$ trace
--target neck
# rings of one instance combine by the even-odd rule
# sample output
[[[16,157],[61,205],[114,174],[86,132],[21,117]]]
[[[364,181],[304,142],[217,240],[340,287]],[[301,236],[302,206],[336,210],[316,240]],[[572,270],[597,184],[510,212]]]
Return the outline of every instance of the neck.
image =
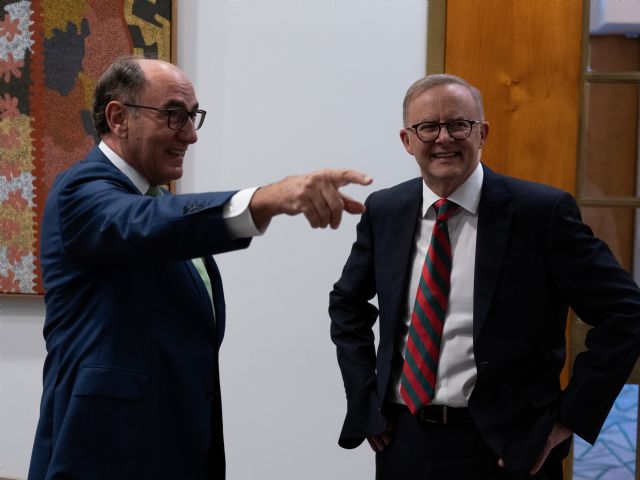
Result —
[[[429,177],[423,176],[424,181],[427,186],[430,190],[441,198],[447,198],[463,183],[466,178],[461,181],[458,179],[453,179],[449,182],[440,180],[436,182],[430,181]]]
[[[101,138],[101,142],[102,141],[121,158],[126,160],[126,159],[120,144],[118,141],[117,137],[108,134],[104,134]]]

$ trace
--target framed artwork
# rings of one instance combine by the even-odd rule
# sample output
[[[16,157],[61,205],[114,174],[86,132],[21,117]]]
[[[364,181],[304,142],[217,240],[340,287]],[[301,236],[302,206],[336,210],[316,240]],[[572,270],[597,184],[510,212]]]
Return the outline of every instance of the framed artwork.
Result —
[[[97,143],[91,115],[93,88],[102,71],[117,57],[127,54],[171,60],[175,45],[172,25],[175,15],[175,4],[170,0],[0,0],[0,294],[43,294],[39,260],[39,226],[47,194],[57,174],[82,158]]]

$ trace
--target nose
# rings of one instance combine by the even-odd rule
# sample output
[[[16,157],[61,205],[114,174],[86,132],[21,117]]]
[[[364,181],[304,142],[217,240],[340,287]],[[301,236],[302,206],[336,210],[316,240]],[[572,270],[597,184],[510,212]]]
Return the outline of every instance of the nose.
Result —
[[[436,139],[436,143],[444,143],[449,142],[454,140],[450,135],[448,131],[447,127],[444,123],[439,126],[439,130],[438,135]]]
[[[196,142],[198,137],[197,136],[197,132],[194,125],[193,121],[189,118],[186,123],[182,129],[178,131],[178,134],[181,139],[187,143],[192,144]]]

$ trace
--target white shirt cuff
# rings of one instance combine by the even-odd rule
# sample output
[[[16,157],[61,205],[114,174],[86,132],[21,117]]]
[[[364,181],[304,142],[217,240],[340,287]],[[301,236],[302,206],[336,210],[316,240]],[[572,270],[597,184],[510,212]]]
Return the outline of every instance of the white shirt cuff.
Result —
[[[224,205],[223,214],[226,224],[232,235],[236,238],[244,238],[248,237],[259,236],[263,234],[255,225],[249,207],[250,200],[255,192],[259,187],[244,189],[234,194],[228,202]]]

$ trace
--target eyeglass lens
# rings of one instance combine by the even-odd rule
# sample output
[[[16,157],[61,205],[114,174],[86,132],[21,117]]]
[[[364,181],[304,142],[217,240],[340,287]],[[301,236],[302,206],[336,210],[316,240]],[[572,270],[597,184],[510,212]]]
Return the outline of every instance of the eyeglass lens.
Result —
[[[183,109],[176,109],[170,111],[169,116],[169,128],[175,130],[179,130],[183,128],[186,124],[189,117],[191,117],[194,127],[197,131],[201,127],[204,120],[204,113],[202,110],[198,110],[191,112],[189,112]]]
[[[460,140],[468,138],[471,132],[473,124],[471,121],[463,120],[451,121],[453,122],[439,124],[435,123],[423,123],[417,126],[416,127],[416,132],[419,138],[424,141],[433,141],[439,136],[441,127],[446,127],[448,133],[453,139]]]

